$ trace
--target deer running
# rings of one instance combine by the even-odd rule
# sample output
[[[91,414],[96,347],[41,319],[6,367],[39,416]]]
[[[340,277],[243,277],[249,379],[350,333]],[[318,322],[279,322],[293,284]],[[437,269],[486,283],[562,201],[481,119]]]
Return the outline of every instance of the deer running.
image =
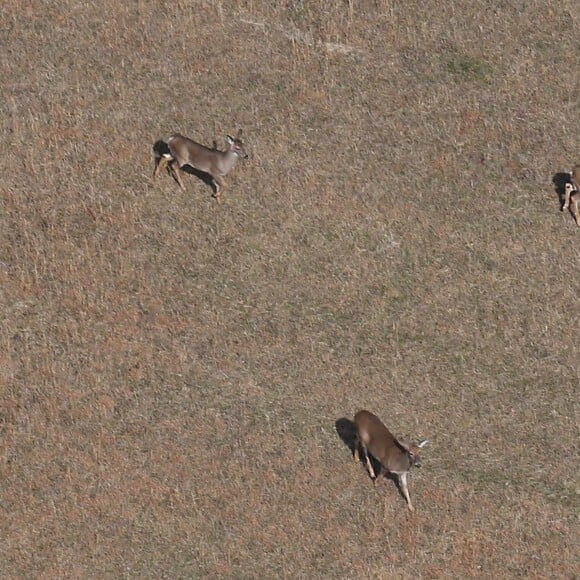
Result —
[[[210,176],[215,189],[214,196],[217,202],[221,204],[221,195],[226,186],[225,177],[232,171],[240,157],[244,159],[248,157],[241,138],[243,129],[239,129],[236,137],[226,136],[227,147],[225,151],[217,150],[214,143],[214,150],[206,147],[180,134],[174,134],[168,140],[167,145],[170,152],[161,154],[157,160],[153,177],[156,178],[167,166],[183,191],[185,188],[180,173],[183,166],[189,166]]]
[[[565,185],[565,194],[564,203],[562,207],[562,210],[569,208],[569,207],[575,219],[577,226],[580,227],[580,213],[579,209],[580,195],[580,189],[578,184],[580,183],[580,165],[576,165],[570,173],[570,180]]]
[[[386,471],[396,475],[410,511],[414,511],[408,490],[407,479],[408,472],[413,465],[420,467],[419,456],[420,449],[426,444],[427,439],[415,444],[395,438],[380,420],[380,419],[370,412],[362,409],[355,415],[354,420],[356,431],[356,437],[354,449],[354,460],[359,462],[359,445],[362,450],[366,460],[366,465],[371,477],[377,486],[379,476]],[[380,466],[378,476],[374,471],[369,457],[369,453],[379,462]]]

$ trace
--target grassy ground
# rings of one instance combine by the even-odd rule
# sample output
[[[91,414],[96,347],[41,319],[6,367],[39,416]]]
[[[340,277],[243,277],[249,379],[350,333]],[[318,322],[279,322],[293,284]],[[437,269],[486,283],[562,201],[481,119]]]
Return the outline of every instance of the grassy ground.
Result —
[[[0,565],[3,577],[470,578],[577,578],[578,296],[579,232],[570,214],[560,211],[552,177],[580,161],[577,140],[579,55],[577,6],[571,1],[437,2],[381,0],[195,2],[6,0],[0,8],[0,134],[5,146],[0,162]],[[374,411],[396,434],[429,438],[421,469],[410,474],[413,516],[391,481],[374,490],[362,464],[356,466],[340,432],[360,407]],[[153,143],[177,130],[208,145],[243,126],[250,158],[230,175],[223,205],[218,208],[206,183],[187,175],[185,193],[166,174],[153,183]]]

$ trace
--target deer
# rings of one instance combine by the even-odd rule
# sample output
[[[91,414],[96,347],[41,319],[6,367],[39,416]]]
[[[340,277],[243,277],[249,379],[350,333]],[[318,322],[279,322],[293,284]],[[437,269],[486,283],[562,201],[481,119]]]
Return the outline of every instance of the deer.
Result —
[[[570,173],[570,179],[565,185],[565,192],[564,203],[562,207],[562,211],[569,208],[575,219],[577,226],[580,227],[580,212],[579,208],[580,196],[580,189],[578,184],[580,183],[580,165],[575,165]]]
[[[212,149],[198,143],[180,134],[174,134],[168,140],[167,144],[168,152],[164,152],[158,157],[153,176],[154,180],[167,166],[183,191],[185,189],[180,173],[182,168],[187,165],[210,176],[214,189],[214,197],[219,205],[221,201],[221,195],[226,186],[225,178],[234,168],[239,158],[248,159],[242,139],[242,129],[239,129],[235,137],[227,136],[226,141],[227,146],[225,151],[218,150],[215,140]]]
[[[353,456],[355,461],[359,463],[359,447],[361,448],[365,457],[367,470],[376,487],[380,475],[388,472],[396,475],[401,489],[405,497],[409,511],[413,512],[414,508],[409,495],[407,479],[408,473],[412,466],[420,467],[419,455],[420,449],[429,441],[423,440],[416,444],[395,437],[375,414],[365,410],[358,411],[354,418],[356,433]],[[369,452],[379,463],[379,472],[376,476],[369,457]]]

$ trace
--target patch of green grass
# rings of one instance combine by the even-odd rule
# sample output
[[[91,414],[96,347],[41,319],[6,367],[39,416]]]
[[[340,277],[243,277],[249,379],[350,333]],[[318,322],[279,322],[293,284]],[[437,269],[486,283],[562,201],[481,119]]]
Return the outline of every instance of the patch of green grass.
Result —
[[[488,61],[483,58],[460,53],[454,53],[445,61],[445,68],[447,72],[460,81],[483,83],[491,80],[494,73],[494,68]]]

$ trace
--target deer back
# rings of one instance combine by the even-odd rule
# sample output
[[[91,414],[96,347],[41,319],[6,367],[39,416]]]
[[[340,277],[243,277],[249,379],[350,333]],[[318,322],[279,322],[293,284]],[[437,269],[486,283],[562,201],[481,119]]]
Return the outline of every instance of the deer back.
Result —
[[[377,416],[365,410],[357,412],[354,419],[358,437],[368,450],[382,465],[387,470],[393,473],[403,473],[408,471],[415,461],[413,459],[414,446],[409,445],[408,447],[398,441],[381,421]]]
[[[231,144],[226,151],[221,151],[209,148],[181,135],[177,134],[170,137],[168,141],[168,146],[171,154],[177,161],[180,167],[187,165],[211,175],[225,176],[232,170],[236,163],[239,155],[237,151]]]
[[[570,172],[570,175],[571,181],[573,185],[573,190],[577,190],[580,186],[580,164],[574,166]]]

